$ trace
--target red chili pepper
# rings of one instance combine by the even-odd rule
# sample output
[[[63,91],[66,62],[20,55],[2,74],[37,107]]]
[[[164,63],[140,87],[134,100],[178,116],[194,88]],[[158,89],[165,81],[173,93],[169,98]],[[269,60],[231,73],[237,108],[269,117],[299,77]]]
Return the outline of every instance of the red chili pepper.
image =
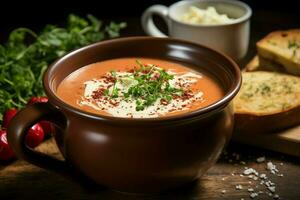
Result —
[[[51,135],[55,130],[53,125],[49,122],[44,120],[45,121],[40,121],[39,123],[43,129],[44,133],[48,135]],[[27,105],[31,105],[35,103],[40,102],[44,103],[48,102],[48,98],[44,96],[42,97],[31,97],[29,100]]]
[[[30,147],[33,148],[37,146],[41,143],[43,142],[44,138],[44,133],[43,129],[39,123],[36,123],[35,125],[30,128],[25,138],[25,144]]]
[[[38,123],[34,125],[29,129],[25,139],[25,144],[32,148],[33,148],[39,145],[44,139],[44,131],[42,127],[39,123]],[[6,123],[4,124],[3,122],[3,127],[6,129],[11,119],[17,114],[18,110],[14,108],[12,109],[10,109],[5,112],[4,119],[7,121],[2,121]],[[49,123],[48,121],[47,123]]]
[[[3,130],[0,130],[0,160],[5,161],[11,160],[11,159],[15,158],[15,155],[8,143],[7,140],[7,134],[5,129],[1,129]]]
[[[8,109],[4,114],[3,118],[3,122],[2,127],[7,128],[8,126],[8,124],[18,111],[16,108],[10,108],[12,109]]]
[[[44,103],[48,102],[48,97],[44,96],[40,97],[31,97],[28,102],[28,103],[26,104],[31,105],[38,102],[44,102]]]
[[[43,130],[45,134],[50,135],[54,133],[55,129],[53,125],[48,121],[42,120],[44,121],[40,121],[39,123]]]

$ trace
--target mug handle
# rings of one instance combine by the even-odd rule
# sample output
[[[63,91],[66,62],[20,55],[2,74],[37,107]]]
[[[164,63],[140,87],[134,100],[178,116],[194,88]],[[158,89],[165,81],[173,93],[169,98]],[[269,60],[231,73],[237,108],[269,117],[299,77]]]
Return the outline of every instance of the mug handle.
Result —
[[[7,131],[8,141],[13,150],[18,157],[30,163],[49,170],[54,171],[67,176],[70,177],[70,168],[66,162],[55,158],[45,154],[35,151],[31,148],[28,147],[25,143],[25,137],[27,133],[29,128],[39,121],[46,120],[51,122],[59,129],[63,129],[66,123],[66,120],[63,114],[56,108],[49,103],[37,103],[27,106],[26,108],[18,112],[14,117],[9,124]]]
[[[153,15],[155,14],[159,16],[169,25],[168,10],[168,9],[166,6],[162,5],[154,5],[150,7],[143,13],[142,18],[142,25],[143,29],[148,35],[156,37],[167,37],[167,35],[166,35],[159,30],[156,26],[153,21]]]

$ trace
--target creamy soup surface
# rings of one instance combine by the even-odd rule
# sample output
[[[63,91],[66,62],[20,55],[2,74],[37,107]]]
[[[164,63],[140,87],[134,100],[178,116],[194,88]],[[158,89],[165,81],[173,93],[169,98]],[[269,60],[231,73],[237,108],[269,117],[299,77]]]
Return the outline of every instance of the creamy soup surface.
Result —
[[[190,112],[202,108],[219,100],[223,97],[224,93],[220,86],[210,77],[203,73],[197,72],[179,63],[163,60],[147,58],[121,58],[103,61],[85,66],[75,71],[65,78],[59,85],[57,89],[57,95],[65,102],[82,110],[100,115],[128,118],[150,118],[170,116]]]

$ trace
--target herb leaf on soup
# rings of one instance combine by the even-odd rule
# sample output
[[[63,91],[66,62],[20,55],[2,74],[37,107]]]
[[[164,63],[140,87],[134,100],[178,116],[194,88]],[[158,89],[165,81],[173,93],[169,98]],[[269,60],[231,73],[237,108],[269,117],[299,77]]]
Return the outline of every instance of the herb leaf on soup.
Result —
[[[136,60],[137,67],[131,70],[131,75],[127,75],[124,77],[117,77],[116,71],[111,71],[106,78],[109,80],[113,80],[113,85],[109,88],[113,89],[104,89],[103,95],[110,98],[114,98],[123,97],[127,100],[134,100],[136,103],[135,107],[136,111],[143,111],[146,107],[153,106],[159,99],[162,104],[167,104],[174,98],[184,97],[182,96],[190,92],[182,88],[178,88],[171,86],[170,81],[174,79],[174,75],[169,73],[164,69],[158,67],[152,64],[148,65],[143,64],[140,60]],[[129,86],[126,91],[121,92],[117,87],[118,82],[123,85],[123,87]]]
[[[161,69],[154,65],[146,65],[142,63],[138,60],[136,60],[138,67],[134,69],[132,73],[134,75],[131,77],[127,77],[127,82],[129,78],[132,82],[136,83],[128,88],[127,92],[123,92],[123,96],[128,99],[128,98],[136,100],[136,111],[141,111],[145,109],[145,107],[152,106],[159,98],[163,102],[167,103],[171,101],[175,97],[179,97],[183,95],[185,91],[181,88],[175,88],[170,85],[169,81],[174,79],[174,76],[165,71],[167,70]],[[115,71],[111,71],[110,76],[116,80],[113,86],[112,93],[106,92],[105,95],[113,98],[117,98],[119,94],[119,90],[116,87],[116,82],[119,81],[117,77]],[[122,78],[120,80],[122,83]]]

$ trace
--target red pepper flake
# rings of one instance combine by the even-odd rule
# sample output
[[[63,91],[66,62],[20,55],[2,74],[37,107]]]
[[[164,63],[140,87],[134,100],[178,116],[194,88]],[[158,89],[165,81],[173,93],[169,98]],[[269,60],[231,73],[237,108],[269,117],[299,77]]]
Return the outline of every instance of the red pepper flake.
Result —
[[[143,74],[147,74],[151,71],[149,69],[146,69],[141,71]]]
[[[109,83],[115,83],[116,82],[116,78],[112,77],[110,77],[105,80]]]
[[[161,99],[160,102],[162,105],[168,105],[168,101],[165,99]]]
[[[183,87],[183,83],[181,82],[180,81],[183,79],[179,78],[179,80],[178,78],[179,82],[177,82],[175,84],[180,87],[182,88]]]
[[[119,105],[119,102],[117,102],[110,100],[109,103],[113,106],[115,107]]]
[[[126,72],[130,73],[134,73],[136,71],[133,69],[131,69]]]
[[[151,77],[151,80],[157,80],[160,76],[161,75],[157,73],[155,74]]]
[[[104,99],[106,101],[110,100],[109,99],[109,98],[105,96]]]
[[[182,100],[187,100],[193,97],[194,95],[193,96],[192,91],[188,90],[190,91],[185,91],[181,97]]]
[[[116,78],[113,77],[108,75],[104,75],[103,74],[102,79],[105,79],[102,81],[105,81],[103,82],[107,84],[110,83],[115,83],[116,82]]]
[[[133,73],[137,71],[138,69],[138,67],[134,66],[133,69],[130,69],[126,72],[130,73]]]
[[[106,89],[102,88],[97,89],[99,90],[93,91],[92,98],[95,99],[99,99],[104,96],[104,90]]]
[[[175,100],[179,98],[180,98],[180,96],[176,94],[172,94],[172,98]]]

